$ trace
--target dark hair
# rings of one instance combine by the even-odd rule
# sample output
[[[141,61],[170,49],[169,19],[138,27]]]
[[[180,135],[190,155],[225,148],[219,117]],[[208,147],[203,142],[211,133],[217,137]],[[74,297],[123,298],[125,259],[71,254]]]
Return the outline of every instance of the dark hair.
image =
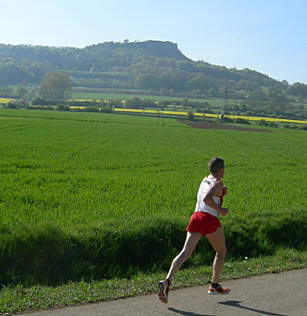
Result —
[[[215,173],[222,168],[224,168],[224,160],[220,158],[216,157],[213,157],[213,158],[209,160],[208,165],[209,170],[211,173]]]

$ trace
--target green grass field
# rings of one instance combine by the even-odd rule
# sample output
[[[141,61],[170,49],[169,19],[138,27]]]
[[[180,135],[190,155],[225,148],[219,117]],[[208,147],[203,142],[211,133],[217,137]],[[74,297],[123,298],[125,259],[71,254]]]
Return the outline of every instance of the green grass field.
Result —
[[[151,100],[158,101],[167,101],[171,102],[178,101],[182,101],[186,97],[178,97],[164,96],[135,94],[109,93],[79,92],[73,92],[69,98],[74,99],[88,100],[103,99],[124,100],[131,99],[135,97]],[[191,102],[208,102],[210,105],[218,108],[223,106],[225,103],[224,99],[211,97],[209,98],[186,98]],[[233,104],[239,104],[238,100],[231,100],[227,101]]]
[[[229,188],[229,194],[224,201],[232,212],[237,214],[253,212],[260,213],[298,207],[306,207],[307,202],[304,195],[306,180],[299,177],[306,169],[306,133],[302,131],[286,131],[272,129],[273,133],[258,133],[231,131],[199,130],[190,128],[173,120],[135,117],[110,114],[15,111],[1,110],[1,146],[2,150],[1,173],[6,175],[1,182],[1,190],[2,194],[0,219],[3,224],[16,225],[23,223],[37,223],[43,220],[52,220],[66,226],[83,223],[97,223],[111,218],[129,220],[136,217],[153,215],[172,216],[188,214],[194,207],[196,191],[202,178],[207,172],[206,166],[208,159],[215,155],[224,157],[227,167],[224,181]]]
[[[207,173],[207,161],[213,156],[224,157],[227,166],[224,181],[229,190],[223,204],[230,209],[229,215],[221,219],[229,242],[229,256],[234,258],[246,255],[273,254],[278,247],[304,248],[306,244],[307,211],[306,186],[307,158],[306,131],[271,129],[272,133],[193,129],[170,119],[113,114],[17,110],[0,109],[1,149],[0,213],[2,253],[0,259],[0,273],[2,283],[21,282],[26,278],[28,283],[39,282],[51,283],[71,279],[124,275],[140,270],[165,269],[173,255],[181,248],[185,235],[184,228],[195,205],[195,198],[200,181]],[[209,262],[210,257],[196,253],[192,262]],[[44,270],[45,262],[63,263],[54,270]],[[164,247],[167,254],[164,262],[158,262]],[[28,267],[35,256],[37,265]],[[23,258],[18,264],[13,260]],[[141,261],[146,254],[146,262]]]

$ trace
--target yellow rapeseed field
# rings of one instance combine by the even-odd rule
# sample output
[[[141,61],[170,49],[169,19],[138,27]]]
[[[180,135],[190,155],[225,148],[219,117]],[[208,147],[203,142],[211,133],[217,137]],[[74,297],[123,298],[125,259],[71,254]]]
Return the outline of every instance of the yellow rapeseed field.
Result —
[[[270,122],[275,122],[294,123],[307,124],[307,121],[277,118],[262,117],[246,116],[228,115],[224,115],[224,117],[228,118],[235,119],[239,118],[251,121],[257,121],[264,120]],[[138,109],[128,109],[114,108],[115,113],[116,112],[123,112],[138,113],[159,114],[174,115],[183,116],[187,116],[188,114],[187,112],[171,111],[148,110]],[[219,117],[219,114],[205,114],[206,118],[207,117],[211,117],[215,118]],[[194,113],[195,116],[201,116],[201,118],[204,114],[202,113]]]
[[[70,109],[84,109],[87,107],[83,106],[69,106]]]
[[[224,117],[228,118],[235,119],[239,118],[251,121],[258,121],[262,120],[270,122],[296,123],[297,124],[307,124],[307,121],[277,118],[262,117],[246,116],[228,115],[224,115]],[[179,111],[150,110],[138,109],[128,109],[118,108],[114,108],[112,109],[116,112],[125,112],[134,113],[155,114],[185,116],[187,116],[189,112]],[[7,103],[14,100],[15,99],[7,98],[0,98],[0,103]],[[78,109],[82,110],[86,108],[85,106],[69,106],[70,109]],[[206,112],[205,117],[218,118],[220,114],[207,114]],[[205,113],[197,113],[197,111],[194,115],[199,117],[203,117]]]
[[[10,103],[8,102],[15,100],[11,98],[0,98],[0,103]]]

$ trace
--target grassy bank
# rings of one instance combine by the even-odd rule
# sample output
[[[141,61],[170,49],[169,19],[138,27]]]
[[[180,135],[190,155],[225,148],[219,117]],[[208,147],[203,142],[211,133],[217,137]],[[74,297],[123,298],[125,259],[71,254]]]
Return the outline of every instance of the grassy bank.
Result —
[[[2,226],[0,237],[1,246],[0,263],[0,284],[23,284],[29,286],[37,283],[51,285],[56,285],[71,280],[89,280],[105,278],[131,277],[139,272],[153,272],[168,268],[170,262],[181,248],[185,239],[185,228],[188,219],[179,217],[170,219],[159,217],[148,217],[141,219],[136,219],[128,222],[122,221],[108,221],[104,224],[68,227],[64,228],[53,224],[29,225],[21,226],[12,230]],[[252,220],[249,216],[234,216],[224,219],[223,223],[228,246],[228,258],[236,260],[246,257],[257,257],[267,255],[273,255],[280,246],[291,247],[302,250],[306,250],[307,238],[307,212],[303,210],[294,210],[281,213],[277,218],[270,214],[266,214]],[[200,264],[209,264],[212,260],[212,251],[206,240],[202,239],[197,248],[194,257],[189,261],[189,265]]]
[[[117,279],[86,282],[70,282],[66,284],[55,287],[36,285],[28,288],[21,285],[14,287],[3,287],[0,291],[0,314],[6,314],[30,310],[46,309],[56,307],[62,307],[79,303],[90,303],[148,293],[155,292],[157,282],[165,277],[165,272],[155,272],[157,273],[144,274],[140,273],[129,279]],[[274,256],[269,256],[257,258],[248,258],[238,261],[227,261],[223,273],[222,280],[238,278],[266,273],[279,272],[292,269],[307,267],[307,252],[301,252],[291,249],[280,249],[275,252]],[[200,266],[196,267],[182,269],[177,274],[171,287],[174,288],[206,284],[211,275],[211,266]]]

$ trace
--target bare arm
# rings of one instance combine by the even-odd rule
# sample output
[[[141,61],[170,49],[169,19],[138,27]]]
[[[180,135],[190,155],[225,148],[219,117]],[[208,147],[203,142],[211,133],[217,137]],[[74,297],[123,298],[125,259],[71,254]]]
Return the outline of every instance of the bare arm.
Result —
[[[228,210],[219,206],[216,204],[215,203],[213,199],[214,196],[218,197],[222,195],[224,186],[222,182],[215,182],[210,188],[206,194],[203,201],[209,206],[214,209],[220,214],[224,216],[225,215],[227,214]]]

